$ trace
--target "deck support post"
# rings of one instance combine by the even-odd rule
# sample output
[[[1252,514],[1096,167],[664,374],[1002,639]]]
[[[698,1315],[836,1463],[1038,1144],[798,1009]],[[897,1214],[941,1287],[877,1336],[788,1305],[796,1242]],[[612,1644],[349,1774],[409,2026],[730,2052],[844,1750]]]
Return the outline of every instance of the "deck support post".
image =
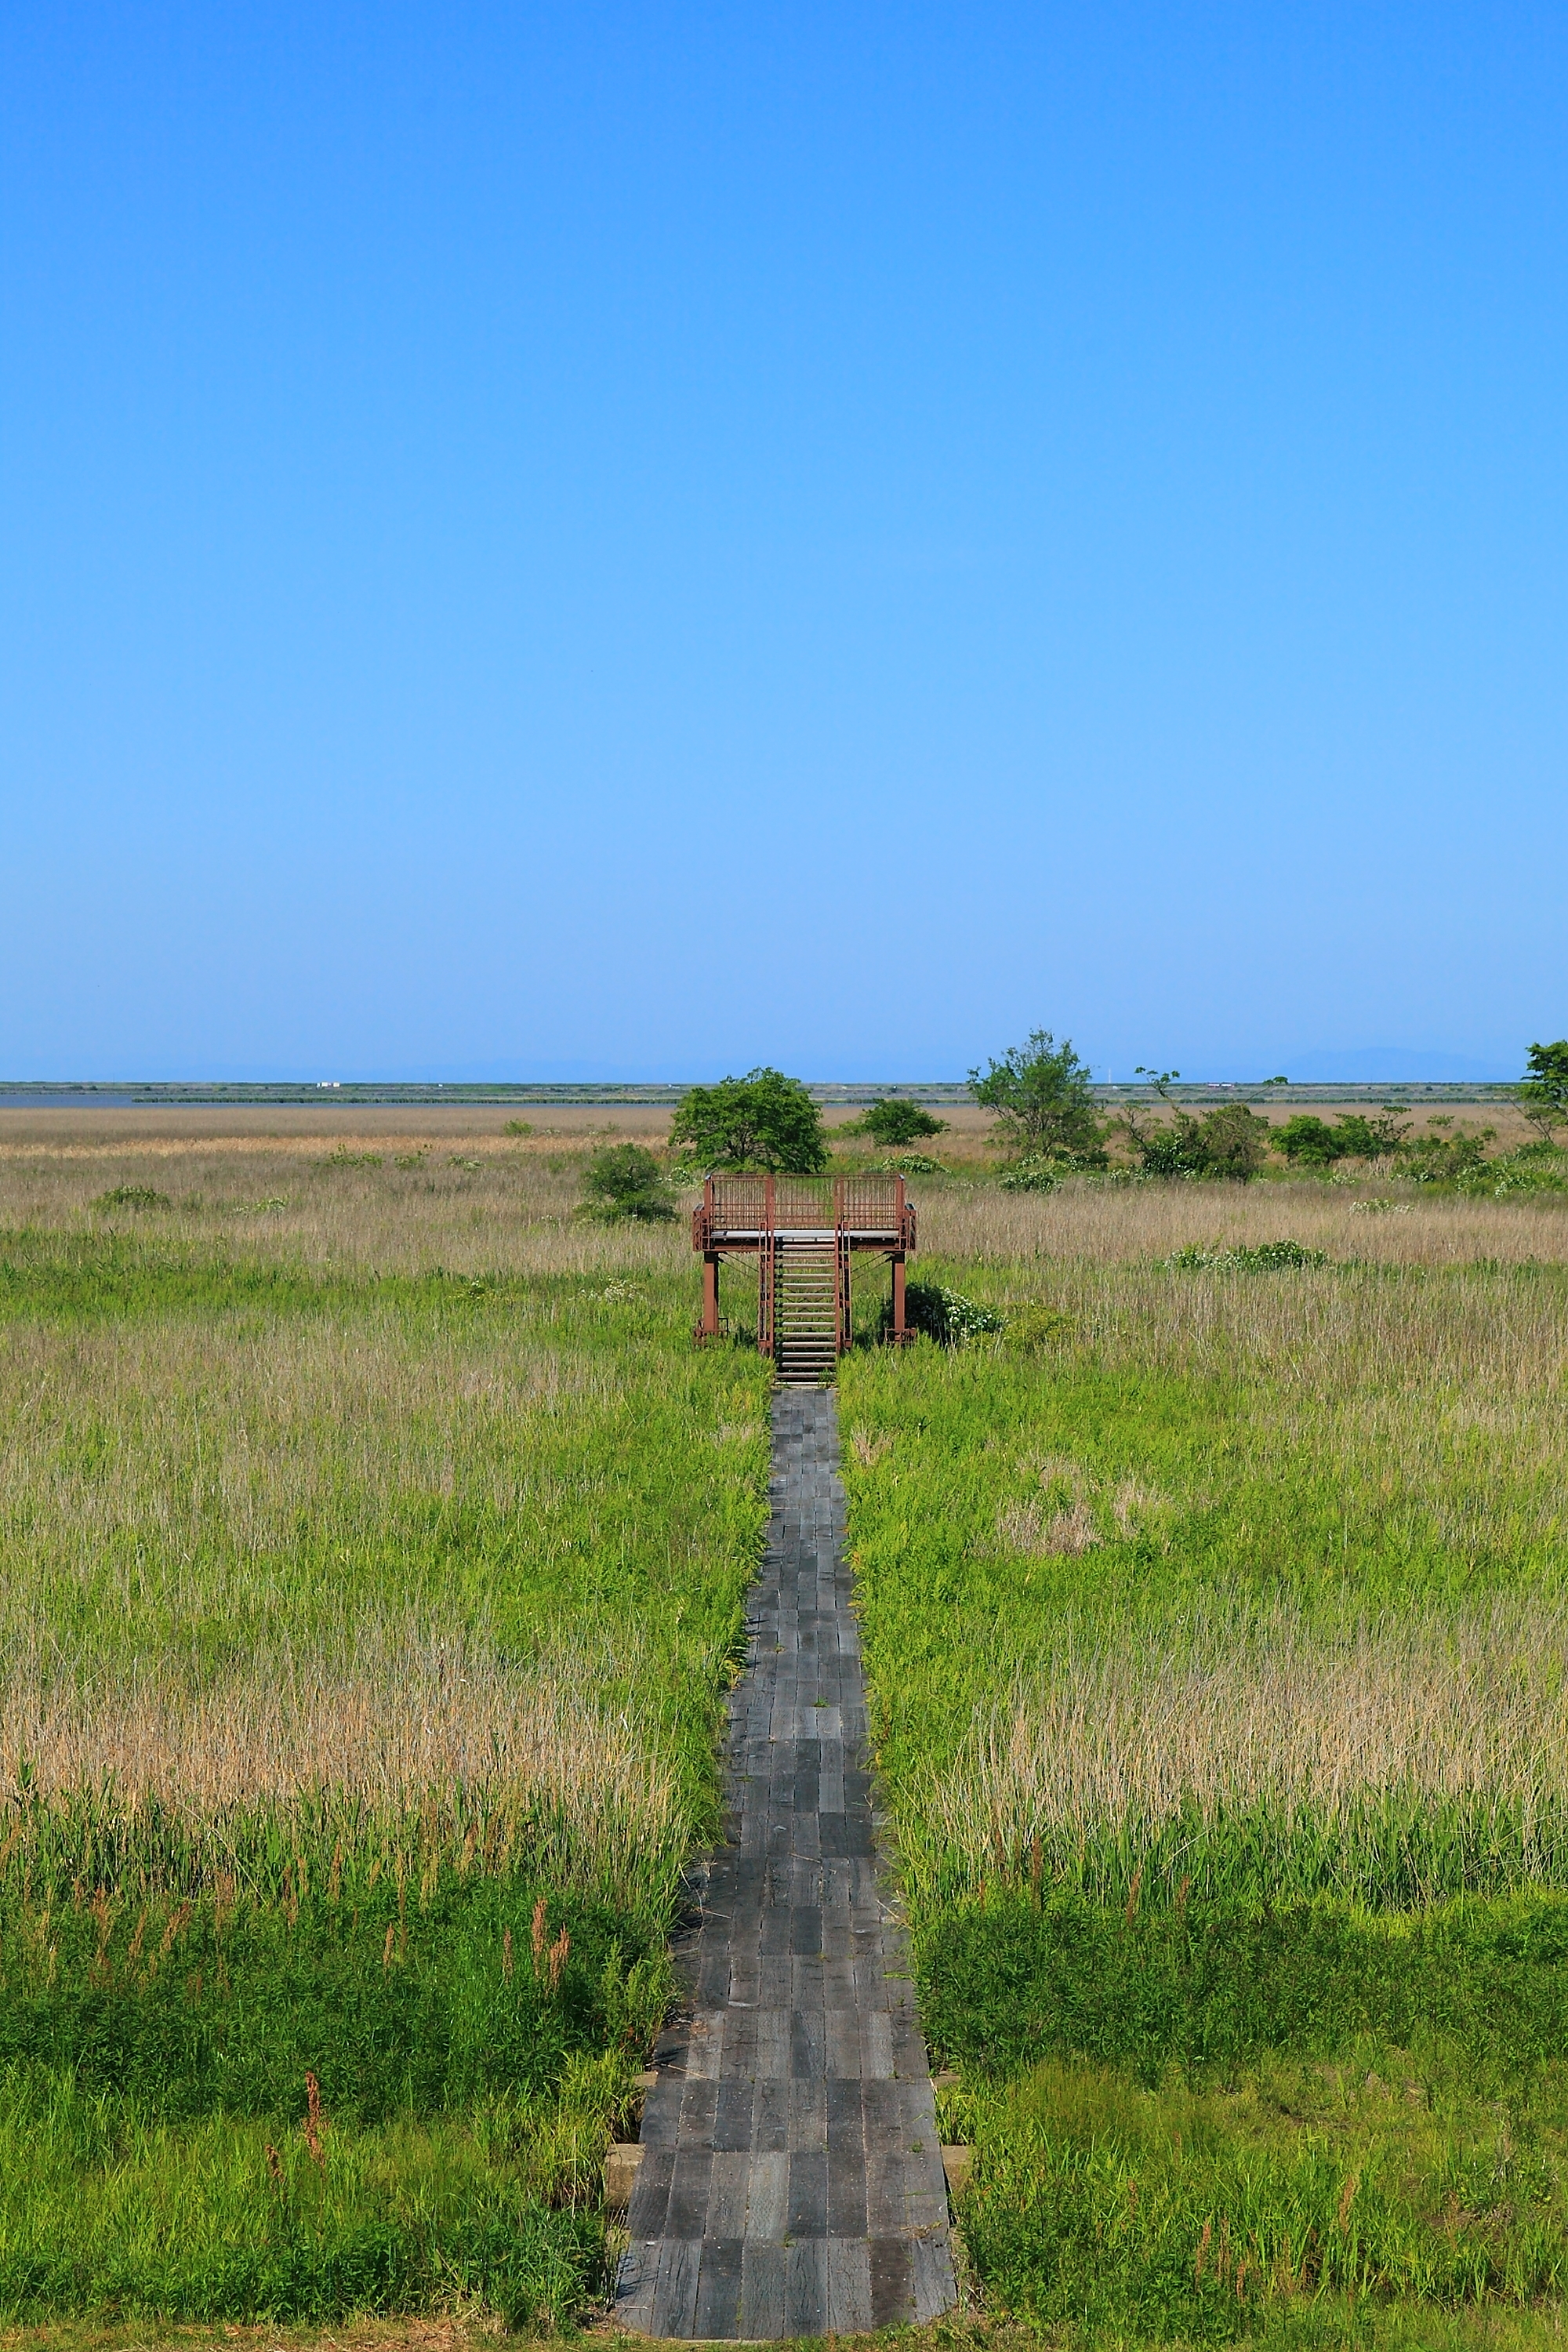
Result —
[[[890,1338],[893,1345],[908,1344],[912,1336],[907,1328],[906,1316],[907,1299],[907,1265],[905,1254],[901,1251],[891,1255],[892,1293],[892,1324]]]
[[[760,1354],[772,1361],[774,1356],[774,1310],[776,1296],[776,1235],[773,1230],[764,1230],[760,1237],[758,1248],[759,1284],[758,1297],[758,1349]]]
[[[710,1251],[704,1254],[703,1269],[703,1295],[700,1336],[703,1340],[717,1339],[721,1331],[719,1274],[721,1261],[720,1253]]]

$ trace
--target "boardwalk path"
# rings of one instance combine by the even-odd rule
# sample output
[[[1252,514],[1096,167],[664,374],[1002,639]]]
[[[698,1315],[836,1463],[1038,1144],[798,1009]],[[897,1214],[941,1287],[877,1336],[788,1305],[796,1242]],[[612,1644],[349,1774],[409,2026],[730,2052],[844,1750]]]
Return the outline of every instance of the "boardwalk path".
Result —
[[[955,2299],[945,2191],[930,2076],[907,1974],[904,1938],[881,1898],[872,1819],[864,1686],[843,1541],[846,1517],[832,1394],[785,1390],[773,1402],[773,1523],[751,1610],[752,1665],[731,1705],[728,1840],[708,1869],[700,1927],[683,1954],[692,2011],[660,2041],[658,2084],[648,2092],[616,2314],[624,2326],[668,2337],[763,2339],[844,2331],[936,2315]]]

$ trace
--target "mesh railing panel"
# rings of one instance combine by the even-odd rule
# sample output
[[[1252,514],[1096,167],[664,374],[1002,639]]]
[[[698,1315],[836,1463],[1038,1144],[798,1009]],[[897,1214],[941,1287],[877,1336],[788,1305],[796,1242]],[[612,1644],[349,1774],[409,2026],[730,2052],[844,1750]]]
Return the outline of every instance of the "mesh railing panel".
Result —
[[[834,1224],[834,1189],[831,1180],[781,1175],[774,1179],[774,1220],[777,1229],[804,1228],[820,1230]]]
[[[826,1230],[839,1224],[855,1231],[895,1231],[899,1218],[899,1179],[879,1174],[831,1179],[780,1175],[773,1180],[772,1230]],[[768,1180],[761,1175],[725,1175],[713,1178],[713,1223],[720,1231],[757,1232],[768,1226]]]
[[[715,1176],[713,1182],[714,1222],[721,1229],[746,1231],[759,1230],[765,1223],[765,1178],[759,1175]]]
[[[843,1190],[842,1223],[850,1229],[890,1230],[897,1223],[899,1182],[897,1177],[878,1175],[857,1175],[840,1180]]]

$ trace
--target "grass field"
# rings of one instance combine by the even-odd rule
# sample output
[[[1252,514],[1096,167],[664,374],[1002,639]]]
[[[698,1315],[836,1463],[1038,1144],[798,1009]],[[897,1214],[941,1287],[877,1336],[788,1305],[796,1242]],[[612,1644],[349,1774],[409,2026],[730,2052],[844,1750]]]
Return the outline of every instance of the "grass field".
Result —
[[[0,1138],[0,2323],[331,2325],[356,2312],[432,2312],[563,2324],[591,2306],[613,2248],[597,2191],[605,2140],[635,2114],[634,2076],[669,1990],[667,1937],[683,1857],[714,1822],[713,1738],[765,1509],[765,1380],[753,1356],[689,1348],[694,1278],[683,1228],[608,1229],[574,1218],[584,1139],[303,1118],[279,1136],[108,1118]],[[1568,1213],[1545,1202],[1464,1202],[1386,1181],[996,1190],[969,1134],[943,1145],[955,1173],[921,1181],[921,1274],[1008,1310],[1009,1331],[963,1351],[858,1349],[841,1371],[847,1475],[881,1763],[894,1816],[949,2134],[977,2151],[963,2216],[980,2306],[937,2333],[955,2345],[1521,2346],[1552,2343],[1568,2256]],[[1331,1262],[1262,1275],[1169,1267],[1173,1251],[1292,1238]]]
[[[926,1208],[923,1274],[1014,1312],[1012,1337],[963,1349],[857,1354],[840,1382],[868,1664],[917,1937],[927,2032],[957,2071],[943,2126],[977,2149],[963,2227],[993,2306],[1100,2342],[1449,2340],[1448,2327],[1488,2332],[1511,2305],[1525,2340],[1552,2341],[1568,2263],[1568,1218],[1550,1208],[1405,1199],[1403,1214],[1365,1213],[1366,1187],[1068,1189],[1041,1199],[939,1192]],[[1166,1267],[1178,1246],[1290,1236],[1330,1252],[1329,1265],[1240,1274]]]
[[[606,2252],[599,2165],[668,1995],[667,1937],[682,1858],[713,1820],[713,1733],[765,1508],[764,1383],[753,1359],[691,1350],[687,1270],[668,1237],[608,1236],[571,1219],[574,1168],[515,1151],[232,1150],[216,1138],[183,1150],[0,1159],[0,2315],[17,2322],[75,2311],[299,2320],[479,2302],[515,2320],[565,2318],[599,2287]]]

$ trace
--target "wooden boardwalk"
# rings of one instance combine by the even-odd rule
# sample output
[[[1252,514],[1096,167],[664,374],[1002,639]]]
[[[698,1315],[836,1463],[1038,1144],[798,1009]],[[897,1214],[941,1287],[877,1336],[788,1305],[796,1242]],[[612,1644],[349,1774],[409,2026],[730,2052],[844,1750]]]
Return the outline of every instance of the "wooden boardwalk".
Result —
[[[837,2333],[935,2316],[956,2299],[932,2089],[900,1927],[883,1897],[873,1824],[864,1687],[843,1542],[846,1516],[832,1393],[796,1390],[774,1399],[773,1515],[763,1570],[752,1593],[751,1668],[731,1704],[728,1840],[708,1864],[699,1927],[677,1948],[690,1991],[689,2011],[660,2039],[657,2085],[648,2091],[616,2309],[622,2326],[668,2338],[761,2340]]]

